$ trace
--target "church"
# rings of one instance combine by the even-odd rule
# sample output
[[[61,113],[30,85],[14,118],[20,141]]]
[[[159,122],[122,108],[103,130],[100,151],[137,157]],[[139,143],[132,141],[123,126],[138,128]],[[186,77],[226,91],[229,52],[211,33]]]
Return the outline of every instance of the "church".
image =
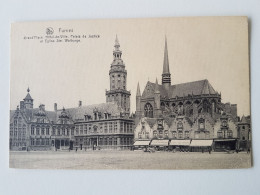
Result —
[[[137,86],[136,99],[136,126],[134,134],[135,140],[134,147],[149,147],[147,146],[174,148],[179,147],[188,149],[191,151],[201,150],[201,148],[209,148],[213,147],[215,150],[232,149],[239,147],[239,143],[240,137],[238,131],[239,118],[237,115],[237,104],[222,103],[221,98],[221,94],[216,91],[207,79],[179,84],[172,84],[169,63],[167,40],[165,39],[163,66],[161,84],[159,84],[157,78],[155,83],[148,81],[142,93],[141,94],[139,82]]]
[[[79,101],[78,107],[70,108],[57,109],[57,103],[54,103],[54,107],[53,111],[47,111],[44,104],[40,104],[39,108],[34,108],[33,99],[28,88],[26,97],[20,103],[16,110],[10,110],[10,136],[9,140],[10,146],[10,150],[62,150],[77,149],[81,150],[92,149],[129,149],[133,144],[133,137],[134,121],[130,114],[130,99],[131,93],[127,89],[127,71],[124,63],[121,57],[122,53],[117,36],[116,38],[113,53],[113,60],[111,64],[109,73],[110,83],[110,90],[106,90],[106,103],[82,106],[82,101]]]

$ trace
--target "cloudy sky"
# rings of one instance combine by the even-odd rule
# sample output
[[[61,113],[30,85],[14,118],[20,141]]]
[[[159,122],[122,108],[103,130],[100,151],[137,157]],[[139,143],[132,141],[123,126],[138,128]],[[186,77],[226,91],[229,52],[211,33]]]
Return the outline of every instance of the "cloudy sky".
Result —
[[[78,101],[82,99],[83,105],[95,104],[105,102],[105,89],[109,89],[109,73],[110,65],[113,59],[113,53],[115,37],[117,33],[123,54],[122,55],[128,74],[127,90],[131,90],[131,111],[135,112],[135,98],[138,80],[142,92],[148,80],[155,82],[156,76],[160,83],[163,63],[164,40],[167,35],[170,68],[173,84],[188,82],[204,79],[208,79],[214,89],[222,94],[222,101],[238,104],[238,115],[250,114],[249,99],[249,77],[248,36],[247,19],[243,17],[202,17],[188,18],[141,19],[92,20],[19,23],[12,24],[11,45],[11,77],[10,86],[11,98],[10,103],[11,109],[15,109],[19,103],[27,94],[26,89],[30,87],[30,93],[34,101],[34,106],[38,107],[40,103],[46,104],[46,110],[53,110],[53,104],[58,102],[58,108],[78,107]],[[63,42],[57,42],[54,37],[55,42],[45,43],[46,29],[50,27],[54,30],[53,36],[67,35],[69,39],[77,40],[76,36],[81,35],[80,42]],[[24,39],[33,36],[43,37],[43,39]],[[73,29],[73,32],[59,32],[59,31]],[[90,35],[95,35],[100,38],[88,38]],[[81,38],[85,34],[87,38]]]

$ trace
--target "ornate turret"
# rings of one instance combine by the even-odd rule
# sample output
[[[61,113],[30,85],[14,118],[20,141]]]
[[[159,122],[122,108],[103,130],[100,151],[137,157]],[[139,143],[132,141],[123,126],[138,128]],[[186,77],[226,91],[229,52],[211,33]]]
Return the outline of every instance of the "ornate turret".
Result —
[[[106,92],[106,101],[109,102],[115,102],[124,110],[126,114],[130,114],[130,91],[127,91],[127,72],[125,69],[125,65],[122,59],[121,60],[122,53],[118,39],[118,37],[116,36],[114,48],[113,53],[113,62],[111,63],[111,67],[109,72],[110,80],[110,90]]]
[[[162,80],[162,85],[166,88],[164,89],[169,90],[170,84],[171,86],[171,76],[169,68],[168,52],[167,44],[167,40],[165,37],[165,42],[164,57],[163,67]]]
[[[24,105],[25,109],[32,109],[33,107],[33,100],[29,92],[30,92],[30,90],[28,86],[27,92],[28,92],[26,96],[23,100],[24,100]]]

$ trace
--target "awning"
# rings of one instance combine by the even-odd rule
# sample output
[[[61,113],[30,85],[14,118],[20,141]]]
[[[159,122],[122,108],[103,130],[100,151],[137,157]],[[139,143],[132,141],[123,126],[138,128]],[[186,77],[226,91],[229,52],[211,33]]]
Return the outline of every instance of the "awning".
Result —
[[[147,141],[143,140],[141,141],[136,141],[134,144],[134,146],[148,146],[150,142],[150,140]]]
[[[169,140],[152,140],[151,145],[154,146],[168,146],[168,144]]]
[[[168,145],[175,146],[189,146],[190,144],[190,140],[171,140],[170,144]]]
[[[215,142],[219,141],[223,142],[224,141],[236,141],[236,139],[214,139]]]
[[[212,146],[213,140],[192,140],[191,144],[189,145],[193,147],[208,146]]]

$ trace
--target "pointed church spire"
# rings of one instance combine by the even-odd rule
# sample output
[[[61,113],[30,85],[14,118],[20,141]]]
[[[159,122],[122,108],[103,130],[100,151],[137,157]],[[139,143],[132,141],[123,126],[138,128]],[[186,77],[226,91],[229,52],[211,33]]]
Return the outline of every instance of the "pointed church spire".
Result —
[[[155,89],[155,93],[160,93],[159,88],[158,81],[156,77]]]
[[[116,48],[114,49],[118,51],[120,46],[119,41],[117,35],[116,36],[115,43],[114,47]]]
[[[137,87],[137,91],[136,95],[137,97],[141,96],[140,88],[139,83],[139,81]]]
[[[164,55],[163,70],[163,74],[170,74],[169,66],[168,53],[167,43],[167,39],[165,36],[165,44]]]
[[[169,91],[169,89],[171,85],[171,76],[169,68],[168,50],[167,45],[167,39],[165,36],[165,43],[164,56],[163,67],[162,80],[162,84],[167,91]]]

